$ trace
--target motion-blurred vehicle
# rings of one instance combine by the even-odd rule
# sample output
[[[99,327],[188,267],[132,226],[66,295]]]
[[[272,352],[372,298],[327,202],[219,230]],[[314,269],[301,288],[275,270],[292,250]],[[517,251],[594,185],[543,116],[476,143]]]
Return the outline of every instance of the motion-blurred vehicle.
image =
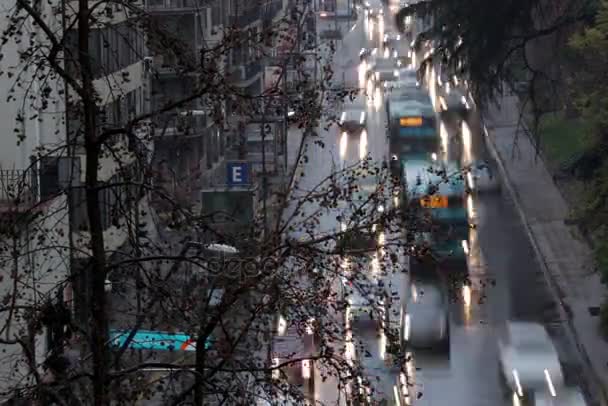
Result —
[[[448,82],[445,87],[445,93],[438,96],[439,107],[442,115],[455,114],[462,119],[466,118],[468,114],[471,110],[471,106],[467,98],[467,97],[461,89],[457,87],[451,87]]]
[[[404,347],[421,348],[432,349],[430,348],[449,349],[449,326],[448,307],[445,293],[437,284],[433,283],[419,281],[411,282],[411,291],[402,313],[400,335],[401,342]]]
[[[401,172],[405,175],[402,180],[406,192],[404,204],[408,205],[413,210],[419,210],[430,214],[432,227],[429,231],[432,239],[431,252],[441,263],[441,269],[455,276],[460,275],[467,272],[467,264],[470,226],[467,203],[467,191],[459,162],[455,160],[437,161],[435,153],[430,159],[422,154],[417,158],[412,156],[400,162]]]
[[[517,322],[511,321],[506,324],[505,330],[498,342],[499,354],[499,377],[506,395],[511,397],[513,393],[521,400],[526,401],[534,397],[534,393],[542,394],[548,391],[552,397],[559,397],[559,393],[564,387],[564,377],[555,346],[544,327],[538,323],[530,322]]]
[[[361,62],[370,62],[370,61],[373,57],[377,55],[377,48],[362,48],[359,54]]]
[[[501,184],[496,167],[492,161],[484,160],[477,160],[473,162],[465,169],[466,175],[467,188],[473,193],[496,193],[501,191]]]
[[[528,399],[522,400],[514,392],[513,397],[513,405],[516,406],[585,406],[587,405],[581,392],[575,388],[565,387],[560,390],[559,394],[553,395],[549,390],[530,392]]]
[[[368,277],[359,274],[355,280],[350,280],[346,278],[342,279],[345,297],[348,304],[348,319],[351,324],[361,321],[368,321],[379,322],[383,316],[386,297],[386,291],[383,283],[378,283],[383,279],[373,276]]]
[[[396,49],[398,45],[399,41],[401,41],[402,38],[401,34],[400,34],[393,32],[387,32],[384,34],[383,41],[383,49]]]
[[[347,105],[344,109],[341,115],[338,123],[341,129],[348,134],[354,136],[360,135],[362,131],[366,130],[367,126],[367,115],[365,109],[362,107],[354,105]]]
[[[393,90],[385,103],[389,128],[389,148],[391,156],[395,155],[400,160],[407,155],[413,155],[439,153],[441,142],[437,117],[430,98],[421,88],[416,91],[397,92]]]
[[[383,87],[386,82],[398,80],[398,68],[394,59],[382,57],[382,58],[379,57],[370,62],[366,74],[366,80],[371,81],[374,87]]]
[[[417,70],[410,68],[399,68],[398,71],[398,81],[404,83],[406,86],[417,87],[419,86],[418,75]]]

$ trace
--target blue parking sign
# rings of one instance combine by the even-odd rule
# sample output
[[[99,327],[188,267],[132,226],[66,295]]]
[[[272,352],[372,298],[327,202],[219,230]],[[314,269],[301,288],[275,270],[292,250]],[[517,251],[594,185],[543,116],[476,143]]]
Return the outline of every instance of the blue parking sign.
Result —
[[[231,162],[227,162],[227,182],[228,186],[232,186],[249,185],[249,167],[247,162],[241,161],[233,161]]]

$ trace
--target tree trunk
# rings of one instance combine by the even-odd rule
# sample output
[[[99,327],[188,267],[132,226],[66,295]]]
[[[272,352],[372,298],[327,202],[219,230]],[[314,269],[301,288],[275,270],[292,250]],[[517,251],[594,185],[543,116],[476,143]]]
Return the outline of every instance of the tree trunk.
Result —
[[[199,334],[196,343],[196,362],[195,360],[196,368],[195,380],[194,395],[194,406],[204,406],[204,391],[203,389],[205,373],[206,355],[205,343],[206,339],[204,334]]]
[[[108,326],[106,310],[106,297],[104,288],[106,276],[104,241],[98,186],[98,172],[99,158],[101,147],[98,143],[96,124],[96,101],[92,70],[89,55],[89,35],[90,31],[89,8],[89,0],[78,0],[78,38],[79,60],[83,92],[81,99],[84,143],[86,158],[85,178],[86,192],[86,208],[89,222],[91,257],[91,266],[88,270],[89,274],[86,279],[91,294],[89,319],[90,323],[89,335],[92,354],[93,370],[93,405],[102,406],[109,404],[107,397],[108,371],[109,364],[106,342],[108,335]]]

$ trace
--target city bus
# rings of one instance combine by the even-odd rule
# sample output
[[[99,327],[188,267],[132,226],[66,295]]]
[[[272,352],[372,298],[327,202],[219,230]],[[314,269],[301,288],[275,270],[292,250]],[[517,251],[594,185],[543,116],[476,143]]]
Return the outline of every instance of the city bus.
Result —
[[[400,159],[409,155],[425,155],[429,158],[434,154],[439,154],[441,142],[436,115],[428,95],[421,91],[410,91],[389,97],[387,101],[387,112],[389,127],[389,145],[391,156]]]
[[[431,218],[430,230],[426,230],[431,237],[431,252],[437,257],[441,264],[451,268],[466,266],[466,260],[468,253],[470,231],[466,201],[466,190],[461,169],[457,162],[440,163],[432,160],[427,160],[423,155],[418,158],[410,158],[401,162],[407,207],[413,210],[424,211],[428,210]]]

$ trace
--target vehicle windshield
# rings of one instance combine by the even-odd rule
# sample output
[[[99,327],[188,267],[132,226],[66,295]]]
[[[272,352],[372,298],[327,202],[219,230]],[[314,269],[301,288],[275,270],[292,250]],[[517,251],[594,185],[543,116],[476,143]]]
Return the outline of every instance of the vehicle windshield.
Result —
[[[386,58],[381,58],[383,59],[377,59],[374,65],[374,70],[378,71],[381,70],[389,70],[394,71],[395,67],[395,63],[394,60]]]
[[[407,69],[409,70],[400,70],[399,75],[401,79],[411,79],[415,80],[417,79],[417,75],[416,71]]]
[[[344,117],[343,121],[346,122],[351,122],[353,121],[360,122],[361,118],[362,117],[363,117],[363,121],[365,121],[365,114],[362,110],[356,109],[346,109],[345,108],[343,117]]]

